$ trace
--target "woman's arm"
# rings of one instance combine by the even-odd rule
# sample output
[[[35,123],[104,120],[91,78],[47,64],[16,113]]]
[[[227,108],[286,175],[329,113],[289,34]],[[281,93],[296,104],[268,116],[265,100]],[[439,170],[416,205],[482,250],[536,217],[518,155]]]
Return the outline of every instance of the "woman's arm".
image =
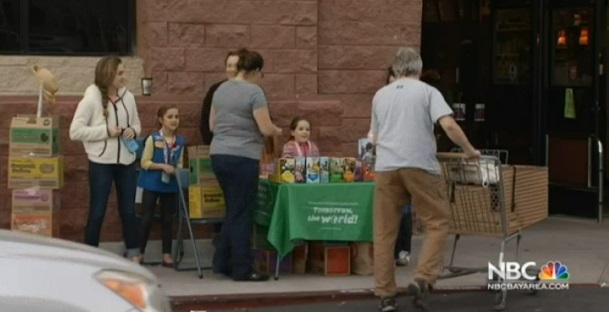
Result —
[[[214,132],[215,124],[215,111],[213,107],[213,105],[210,110],[209,119],[209,128],[212,133]]]
[[[131,97],[133,102],[133,106],[132,104],[133,110],[131,116],[130,127],[134,130],[135,134],[134,133],[134,138],[136,138],[141,135],[141,122],[139,116],[137,105],[135,101],[135,99],[132,94]]]
[[[270,136],[281,135],[282,131],[271,120],[266,98],[262,89],[258,87],[254,91],[251,98],[251,104],[252,108],[253,116],[258,127],[261,133],[265,136]]]
[[[273,124],[270,118],[270,114],[267,105],[254,110],[253,115],[256,122],[261,133],[265,136],[272,136],[281,134],[281,130]]]
[[[70,139],[74,141],[100,141],[108,139],[111,136],[107,124],[96,126],[91,126],[89,125],[94,114],[93,104],[84,98],[79,102],[70,126],[69,133]]]

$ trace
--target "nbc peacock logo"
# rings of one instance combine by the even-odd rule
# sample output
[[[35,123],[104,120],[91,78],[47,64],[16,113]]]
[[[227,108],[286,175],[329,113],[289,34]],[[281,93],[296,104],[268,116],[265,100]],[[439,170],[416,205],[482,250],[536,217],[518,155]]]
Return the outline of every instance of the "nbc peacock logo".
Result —
[[[538,276],[540,280],[547,281],[553,280],[558,281],[565,281],[569,280],[570,276],[567,266],[563,264],[559,261],[548,261],[543,267],[542,265],[541,271]]]

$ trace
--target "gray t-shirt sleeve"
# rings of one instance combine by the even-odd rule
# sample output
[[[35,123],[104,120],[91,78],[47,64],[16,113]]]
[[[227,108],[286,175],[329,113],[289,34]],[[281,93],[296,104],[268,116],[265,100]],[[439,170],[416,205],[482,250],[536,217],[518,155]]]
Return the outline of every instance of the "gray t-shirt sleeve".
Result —
[[[429,108],[431,120],[433,123],[437,123],[440,118],[448,115],[452,115],[453,113],[452,109],[449,106],[444,99],[443,95],[435,88],[429,87],[430,104]]]
[[[376,106],[378,95],[378,91],[373,98],[372,102],[371,117],[371,122],[369,130],[369,135],[379,134],[378,133],[378,119],[375,110],[376,110]]]
[[[267,101],[263,91],[260,87],[256,86],[254,90],[251,98],[252,112],[267,105]]]

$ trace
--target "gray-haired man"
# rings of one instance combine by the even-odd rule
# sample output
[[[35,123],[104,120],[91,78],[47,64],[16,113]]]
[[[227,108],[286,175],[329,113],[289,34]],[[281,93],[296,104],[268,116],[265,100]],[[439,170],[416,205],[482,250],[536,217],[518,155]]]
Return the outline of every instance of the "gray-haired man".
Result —
[[[425,225],[427,237],[421,249],[413,282],[408,289],[415,294],[415,305],[425,309],[426,298],[430,288],[436,281],[443,263],[444,253],[449,227],[449,211],[444,182],[436,155],[437,151],[434,127],[436,123],[442,127],[452,141],[462,148],[468,157],[477,157],[481,154],[474,149],[461,129],[452,117],[452,111],[438,90],[419,80],[423,65],[420,55],[411,48],[402,48],[396,53],[392,67],[398,79],[379,90],[374,97],[371,120],[371,131],[376,145],[374,223],[374,258],[375,294],[381,298],[380,311],[385,312],[396,311],[395,297],[397,290],[395,279],[394,249],[403,207],[412,200],[412,206]]]

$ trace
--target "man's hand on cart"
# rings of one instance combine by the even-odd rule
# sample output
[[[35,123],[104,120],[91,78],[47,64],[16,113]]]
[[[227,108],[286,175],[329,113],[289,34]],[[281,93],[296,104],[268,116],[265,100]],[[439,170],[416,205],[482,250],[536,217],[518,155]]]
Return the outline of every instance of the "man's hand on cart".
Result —
[[[479,158],[481,156],[481,152],[480,151],[475,149],[474,150],[473,146],[471,150],[466,150],[465,153],[465,157],[470,159],[475,158]]]

